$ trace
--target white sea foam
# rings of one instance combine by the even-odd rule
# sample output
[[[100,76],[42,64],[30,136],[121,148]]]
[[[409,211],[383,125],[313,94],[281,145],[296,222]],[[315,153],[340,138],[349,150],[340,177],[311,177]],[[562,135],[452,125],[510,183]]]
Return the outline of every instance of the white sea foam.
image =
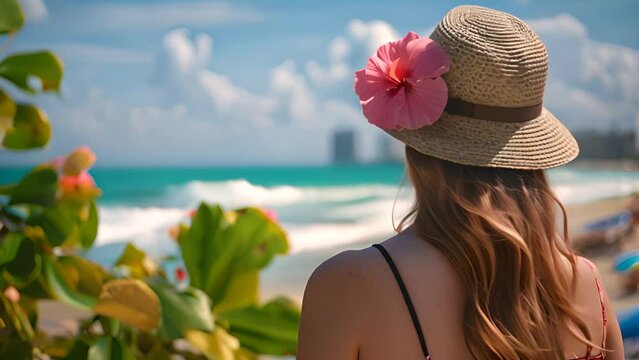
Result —
[[[561,172],[551,173],[551,181],[554,191],[563,202],[567,204],[581,204],[597,200],[622,196],[629,195],[639,191],[639,173],[617,171],[613,172],[573,171],[562,170]]]
[[[276,210],[283,225],[289,234],[292,252],[312,250],[374,239],[389,235],[393,233],[391,211],[396,197],[397,185],[365,184],[346,186],[312,187],[279,186],[269,187],[254,184],[242,179],[229,181],[213,182],[192,181],[182,186],[169,188],[161,203],[167,207],[117,207],[101,206],[100,211],[100,227],[97,244],[102,244],[120,241],[131,241],[150,251],[158,252],[167,251],[176,246],[167,236],[168,228],[180,221],[186,220],[188,210],[192,209],[201,201],[222,204],[226,209],[251,205],[268,207]],[[567,204],[579,204],[599,199],[625,195],[639,191],[639,174],[629,173],[580,172],[571,170],[551,173],[551,181],[558,196]],[[413,197],[407,185],[396,199],[395,219],[399,220],[410,206]]]
[[[219,203],[227,207],[235,207],[249,205],[279,206],[320,201],[328,202],[335,201],[346,201],[369,196],[382,197],[394,194],[394,187],[385,185],[369,185],[322,187],[306,187],[282,186],[267,187],[253,184],[244,179],[215,182],[192,181],[182,186],[172,187],[167,190],[166,202],[174,206],[193,206],[201,201]]]
[[[169,252],[176,248],[168,236],[168,228],[187,218],[187,214],[186,210],[177,208],[163,208],[151,207],[147,208],[133,207],[111,207],[101,206],[99,210],[100,224],[97,237],[96,245],[102,245],[115,242],[121,242],[125,241],[132,242],[137,246],[156,254]]]

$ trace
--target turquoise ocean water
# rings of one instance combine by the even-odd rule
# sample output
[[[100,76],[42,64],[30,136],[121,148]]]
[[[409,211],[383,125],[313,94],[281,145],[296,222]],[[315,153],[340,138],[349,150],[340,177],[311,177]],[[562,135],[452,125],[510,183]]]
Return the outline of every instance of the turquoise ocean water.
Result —
[[[168,237],[168,229],[178,222],[187,220],[189,211],[195,208],[200,201],[219,203],[228,208],[252,205],[273,209],[289,235],[291,246],[291,255],[277,259],[265,273],[265,283],[271,291],[281,290],[287,292],[283,284],[295,283],[295,295],[299,296],[303,284],[314,267],[325,258],[343,249],[360,247],[392,235],[392,208],[395,203],[394,217],[397,222],[409,208],[413,197],[406,178],[401,187],[404,168],[401,163],[311,167],[169,168],[95,168],[90,171],[104,195],[99,199],[100,227],[96,243],[98,247],[85,255],[108,265],[116,258],[124,242],[132,242],[154,255],[159,256],[177,253],[176,244]],[[564,202],[572,204],[629,194],[639,190],[639,172],[591,170],[566,167],[548,172],[553,188]],[[28,168],[0,168],[0,184],[15,181],[27,172]]]

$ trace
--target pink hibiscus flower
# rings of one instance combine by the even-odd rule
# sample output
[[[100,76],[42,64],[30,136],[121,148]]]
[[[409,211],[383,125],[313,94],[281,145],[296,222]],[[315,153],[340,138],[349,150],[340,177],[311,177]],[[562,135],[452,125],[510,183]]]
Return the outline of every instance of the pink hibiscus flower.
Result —
[[[439,119],[446,105],[448,96],[447,86],[441,76],[449,70],[450,64],[449,57],[438,43],[429,38],[422,38],[414,32],[409,32],[403,39],[380,46],[375,55],[371,56],[366,67],[355,73],[355,91],[360,99],[365,117],[373,124],[383,129],[415,129],[432,124]]]

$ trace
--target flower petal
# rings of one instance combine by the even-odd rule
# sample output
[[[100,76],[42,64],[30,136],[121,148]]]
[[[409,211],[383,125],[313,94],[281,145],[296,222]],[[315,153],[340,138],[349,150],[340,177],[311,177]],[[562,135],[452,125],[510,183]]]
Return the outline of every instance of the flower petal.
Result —
[[[437,77],[448,71],[450,67],[450,59],[442,47],[435,41],[429,38],[421,38],[408,43],[406,50],[410,64],[409,77],[416,79],[421,79]]]
[[[401,116],[399,124],[402,128],[411,129],[417,129],[426,126],[431,125],[438,120],[443,112],[447,102],[448,94],[446,83],[440,76],[434,79],[423,79],[413,84],[409,91],[406,92],[406,116]]]
[[[410,58],[410,53],[408,50],[409,44],[420,39],[419,35],[414,32],[409,32],[405,37],[397,41],[397,53],[396,57],[398,60],[396,65],[395,72],[400,81],[404,79],[409,73],[411,69]]]
[[[379,93],[367,101],[363,103],[363,111],[365,116],[369,122],[383,129],[394,129],[398,128],[398,124],[405,113],[405,96],[403,87],[398,89]]]
[[[356,72],[355,79],[355,91],[361,101],[366,101],[377,94],[382,93],[387,91],[387,89],[396,87],[396,84],[390,81],[386,75],[376,70],[365,68]]]

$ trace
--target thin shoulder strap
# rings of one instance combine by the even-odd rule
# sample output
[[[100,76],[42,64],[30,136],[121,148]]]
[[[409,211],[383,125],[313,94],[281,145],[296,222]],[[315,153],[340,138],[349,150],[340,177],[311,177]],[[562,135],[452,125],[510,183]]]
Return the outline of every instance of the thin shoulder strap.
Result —
[[[427,348],[426,343],[419,320],[408,292],[406,287],[395,264],[390,255],[384,247],[380,244],[373,244],[372,246],[378,249],[384,257],[392,271],[401,291],[411,317],[420,342],[421,348],[425,358],[428,358],[429,353]]]
[[[594,268],[594,264],[589,260],[583,257],[582,258],[589,268],[593,274],[598,293],[602,317],[603,328],[602,347],[605,347],[606,335],[606,331],[607,319],[603,293],[603,288],[597,276]]]

